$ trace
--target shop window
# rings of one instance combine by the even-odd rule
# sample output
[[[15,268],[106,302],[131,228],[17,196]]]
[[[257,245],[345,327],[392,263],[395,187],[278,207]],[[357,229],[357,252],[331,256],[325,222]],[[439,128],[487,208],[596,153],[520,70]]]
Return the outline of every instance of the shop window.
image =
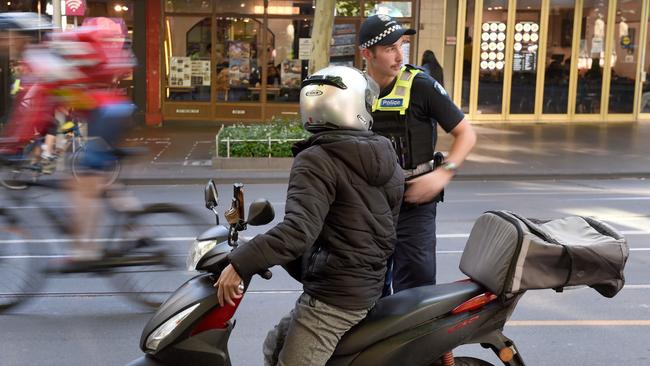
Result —
[[[247,1],[239,0],[218,0],[220,1],[215,1],[216,5],[216,13],[230,13],[249,14],[253,14],[261,16],[264,14],[264,0],[245,0]]]
[[[174,12],[197,13],[211,13],[212,9],[212,0],[164,0],[166,12]]]
[[[336,16],[343,17],[359,16],[361,12],[360,9],[360,2],[357,0],[337,0],[335,10],[336,8]]]
[[[315,3],[311,0],[268,0],[268,14],[273,15],[313,15],[315,8]]]
[[[217,101],[237,102],[260,101],[261,72],[258,62],[258,49],[262,44],[261,20],[242,17],[217,17],[216,67]]]
[[[308,52],[304,49],[306,42],[310,37],[311,27],[310,21],[292,19],[268,19],[269,34],[275,35],[269,38],[269,47],[267,48],[266,85],[267,101],[272,102],[299,102],[299,96],[301,81],[307,77],[308,65]],[[303,49],[301,55],[301,42]]]
[[[583,9],[582,28],[581,27],[579,56],[577,64],[578,70],[578,80],[576,102],[576,113],[581,114],[598,114],[601,110],[601,103],[603,72],[605,62],[606,32],[607,26],[608,4],[601,1],[591,0],[585,0]]]
[[[473,38],[474,26],[475,0],[468,0],[467,5],[464,40],[463,43],[463,56],[461,95],[461,108],[464,113],[469,113],[470,86],[471,82],[472,64]]]
[[[14,0],[12,1],[5,1],[0,3],[0,12],[29,12],[37,10],[37,6],[38,0]]]
[[[568,106],[569,81],[571,66],[571,57],[573,37],[573,30],[574,12],[575,4],[571,3],[567,4],[565,0],[551,0],[550,9],[547,38],[547,45],[544,83],[544,94],[542,112],[546,114],[567,114]]]
[[[477,113],[488,114],[502,114],[502,100],[505,64],[502,60],[505,53],[507,28],[507,0],[492,0],[484,2],[483,15],[483,20],[480,31],[481,39],[479,66],[478,102]]]
[[[211,71],[211,24],[209,18],[195,17],[184,17],[176,16],[166,18],[165,22],[163,47],[165,56],[166,96],[168,100],[177,101],[210,101]]]
[[[633,113],[634,105],[634,95],[636,80],[636,70],[639,59],[639,50],[641,3],[637,1],[617,1],[616,18],[616,23],[614,29],[614,40],[611,58],[611,76],[609,100],[609,113]]]
[[[330,48],[330,60],[331,64],[353,67],[355,62],[355,56],[358,48],[356,35],[357,31],[355,23],[342,23],[333,25],[332,45]]]
[[[533,114],[535,110],[535,103],[537,79],[537,73],[540,27],[541,0],[522,3],[517,6],[516,18],[514,28],[514,34],[510,110],[510,114]],[[490,48],[496,48],[498,43],[493,46],[489,43],[488,49],[481,52],[482,58],[485,52],[488,60],[495,60],[502,65],[505,58],[505,52],[491,50]]]
[[[377,14],[381,14],[388,15],[392,17],[412,17],[412,2],[396,1],[365,1],[365,16],[368,17]]]

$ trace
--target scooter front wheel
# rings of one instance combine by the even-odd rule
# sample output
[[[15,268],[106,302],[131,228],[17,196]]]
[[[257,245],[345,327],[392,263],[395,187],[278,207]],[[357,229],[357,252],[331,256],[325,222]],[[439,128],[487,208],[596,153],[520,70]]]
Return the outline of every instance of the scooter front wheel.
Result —
[[[469,357],[456,357],[455,356],[454,361],[455,366],[494,366],[494,365],[486,361],[480,359]],[[442,366],[442,363],[438,362],[435,363],[430,366]]]

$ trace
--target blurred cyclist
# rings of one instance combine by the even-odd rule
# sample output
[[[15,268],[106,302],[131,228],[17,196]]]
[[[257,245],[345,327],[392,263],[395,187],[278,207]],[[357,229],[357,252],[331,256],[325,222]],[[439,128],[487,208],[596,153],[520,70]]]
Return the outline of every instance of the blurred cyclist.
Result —
[[[18,100],[18,103],[23,103],[23,108],[13,108],[14,113],[21,113],[24,109],[29,108],[29,96],[22,92],[26,92],[25,83],[22,76],[25,72],[25,67],[22,59],[24,50],[31,44],[37,43],[45,34],[53,29],[52,24],[45,18],[35,13],[0,13],[0,53],[6,53],[9,61],[9,95]],[[30,131],[24,130],[23,133],[32,137],[45,135],[46,144],[54,145],[56,131],[51,126],[45,126],[42,130]],[[40,159],[41,153],[39,145],[33,152],[34,164]],[[10,106],[10,100],[8,97],[4,102]],[[53,130],[54,134],[50,136]],[[14,132],[9,135],[15,135]]]
[[[134,107],[127,98],[114,87],[117,81],[127,75],[135,65],[132,53],[125,47],[125,34],[115,27],[107,26],[79,27],[73,31],[52,33],[48,40],[36,47],[30,47],[25,50],[23,58],[25,67],[25,90],[17,96],[23,103],[14,108],[5,133],[12,141],[13,145],[4,144],[4,148],[11,147],[18,149],[32,138],[34,130],[41,131],[52,123],[56,109],[60,107],[72,108],[78,113],[84,112],[88,123],[88,143],[81,163],[85,169],[77,181],[70,179],[70,187],[74,206],[73,231],[75,242],[70,263],[101,259],[101,247],[89,239],[93,237],[98,215],[99,206],[97,202],[103,191],[103,172],[112,166],[118,158],[115,153],[115,145],[129,128]],[[112,21],[107,19],[97,24],[111,25]]]

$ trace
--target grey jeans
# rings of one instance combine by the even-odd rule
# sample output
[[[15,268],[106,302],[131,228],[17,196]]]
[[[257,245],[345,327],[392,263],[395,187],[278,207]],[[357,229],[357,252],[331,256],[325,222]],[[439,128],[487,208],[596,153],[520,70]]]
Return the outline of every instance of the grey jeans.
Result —
[[[352,327],[364,319],[370,309],[356,310],[348,310],[329,305],[317,300],[304,292],[298,299],[293,310],[286,316],[268,334],[263,345],[264,362],[265,366],[321,366],[327,363],[342,336]]]

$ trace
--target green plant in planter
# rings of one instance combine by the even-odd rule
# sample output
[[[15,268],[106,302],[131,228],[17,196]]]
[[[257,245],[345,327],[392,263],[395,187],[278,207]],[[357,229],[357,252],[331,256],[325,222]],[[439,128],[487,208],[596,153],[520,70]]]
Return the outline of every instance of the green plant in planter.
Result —
[[[295,141],[304,139],[309,137],[311,134],[304,130],[300,121],[296,120],[274,119],[269,124],[255,125],[234,125],[226,127],[222,130],[217,141],[218,149],[218,155],[221,157],[227,157],[227,151],[228,139],[230,139],[230,157],[268,157],[270,152],[270,157],[292,157],[291,148]],[[269,148],[269,138],[272,140]],[[233,140],[245,140],[243,141],[231,141]]]

